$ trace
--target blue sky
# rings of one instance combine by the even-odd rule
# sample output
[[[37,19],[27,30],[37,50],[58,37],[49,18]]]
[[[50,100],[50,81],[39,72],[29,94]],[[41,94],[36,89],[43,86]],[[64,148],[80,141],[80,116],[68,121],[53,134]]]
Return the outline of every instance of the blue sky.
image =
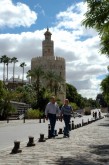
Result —
[[[75,86],[80,94],[84,97],[96,99],[96,95],[100,92],[100,83],[107,73],[108,60],[105,55],[100,55],[99,50],[100,47],[99,42],[99,37],[97,33],[94,29],[85,29],[81,24],[81,22],[84,18],[84,14],[87,10],[87,4],[82,1],[78,0],[59,0],[57,3],[56,0],[1,0],[0,3],[0,54],[1,56],[5,54],[10,57],[18,57],[18,63],[16,63],[16,76],[21,78],[22,74],[22,70],[19,66],[21,62],[24,62],[28,65],[24,68],[26,73],[31,67],[31,59],[35,57],[42,56],[42,42],[44,39],[44,33],[49,26],[49,29],[52,34],[52,39],[54,42],[54,48],[55,56],[59,56],[65,58],[66,62],[66,82],[67,82]],[[0,64],[0,79],[4,78],[3,77],[2,72],[3,68],[3,64]],[[9,65],[9,78],[13,77],[12,76],[12,64]]]
[[[55,0],[24,0],[20,1],[16,0],[12,0],[13,5],[17,6],[19,2],[20,3],[27,5],[30,9],[31,11],[35,12],[37,16],[35,17],[37,17],[33,25],[32,23],[31,26],[27,27],[22,25],[23,26],[17,27],[17,26],[14,28],[10,27],[12,28],[7,27],[3,27],[1,30],[2,33],[20,33],[24,31],[26,32],[27,31],[31,31],[40,30],[48,26],[48,27],[55,26],[56,20],[56,13],[59,13],[60,11],[64,11],[70,6],[77,3],[78,2],[80,1],[78,0],[59,0],[57,4]]]

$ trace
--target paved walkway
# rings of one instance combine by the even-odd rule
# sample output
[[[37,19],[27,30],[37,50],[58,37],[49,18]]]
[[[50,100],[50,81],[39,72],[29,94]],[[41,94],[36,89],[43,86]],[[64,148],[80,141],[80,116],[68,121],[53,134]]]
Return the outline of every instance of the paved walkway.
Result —
[[[27,143],[20,144],[20,148],[23,152],[15,154],[10,154],[11,151],[13,147],[9,148],[5,151],[1,151],[0,154],[0,165],[109,165],[109,118],[104,118],[97,121],[87,125],[74,130],[70,131],[70,138],[63,138],[62,134],[58,135],[55,139],[49,139],[45,141],[47,142],[38,142],[38,139],[35,139],[35,143],[36,145],[32,147],[26,147]]]
[[[28,140],[28,136],[34,136],[36,140],[37,139],[39,138],[40,134],[41,133],[45,134],[46,137],[48,134],[48,125],[49,121],[45,121],[45,123],[44,124],[42,119],[40,124],[39,122],[40,121],[35,119],[33,120],[25,120],[25,124],[23,121],[24,120],[12,120],[8,123],[5,121],[0,121],[0,151],[3,150],[8,147],[12,145],[15,140],[19,140],[21,143]],[[72,117],[71,122],[73,119],[75,124],[82,123],[82,119],[85,122],[89,120],[91,120],[92,116],[91,115],[89,116],[84,116],[80,118],[76,117],[75,119],[73,118]],[[59,128],[63,128],[64,124],[64,122],[57,121],[56,124],[56,129],[59,130]]]

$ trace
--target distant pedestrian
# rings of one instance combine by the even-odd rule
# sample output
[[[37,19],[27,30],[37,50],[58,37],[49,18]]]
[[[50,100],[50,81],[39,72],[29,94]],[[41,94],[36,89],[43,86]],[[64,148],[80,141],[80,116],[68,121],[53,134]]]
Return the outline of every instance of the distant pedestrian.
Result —
[[[46,119],[49,119],[51,128],[50,134],[50,138],[55,137],[55,128],[56,120],[56,116],[59,116],[60,114],[60,110],[58,104],[57,105],[55,96],[52,96],[49,103],[46,105],[45,112]]]
[[[73,109],[69,104],[69,100],[67,99],[65,99],[64,104],[61,109],[61,116],[60,114],[61,118],[63,117],[65,125],[64,132],[64,137],[69,137],[69,132],[70,128],[69,125],[71,117],[72,112],[73,114]]]
[[[101,112],[99,110],[98,116],[99,114],[99,118],[101,118]]]
[[[95,112],[95,121],[97,118],[97,112]]]
[[[93,118],[95,118],[95,112],[93,110]]]

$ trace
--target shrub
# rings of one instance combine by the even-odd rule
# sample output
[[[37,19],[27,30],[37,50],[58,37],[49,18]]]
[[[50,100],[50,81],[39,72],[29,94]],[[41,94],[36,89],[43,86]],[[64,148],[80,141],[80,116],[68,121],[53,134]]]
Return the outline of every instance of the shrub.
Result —
[[[73,109],[73,111],[76,111],[78,109],[78,105],[77,107],[76,103],[71,102],[69,103]]]
[[[84,110],[84,115],[91,115],[91,110],[87,109]]]
[[[43,115],[43,111],[42,113],[39,109],[34,109],[30,108],[30,110],[29,108],[26,114],[26,118],[31,119],[37,119],[43,117],[44,113]]]

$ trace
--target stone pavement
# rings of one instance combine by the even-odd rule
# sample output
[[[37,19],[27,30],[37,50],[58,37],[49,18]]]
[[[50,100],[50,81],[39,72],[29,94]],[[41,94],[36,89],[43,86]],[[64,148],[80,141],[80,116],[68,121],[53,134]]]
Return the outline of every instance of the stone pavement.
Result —
[[[103,165],[109,165],[109,118],[102,118],[104,119],[97,120],[97,121],[74,130],[70,131],[70,138],[63,138],[62,134],[58,135],[55,139],[48,139],[44,142],[38,142],[38,139],[35,139],[35,143],[36,145],[32,147],[26,147],[27,143],[20,144],[20,148],[23,152],[15,154],[10,154],[11,151],[13,147],[12,145],[12,148],[7,148],[7,150],[3,151],[0,152],[0,165],[52,165]]]

